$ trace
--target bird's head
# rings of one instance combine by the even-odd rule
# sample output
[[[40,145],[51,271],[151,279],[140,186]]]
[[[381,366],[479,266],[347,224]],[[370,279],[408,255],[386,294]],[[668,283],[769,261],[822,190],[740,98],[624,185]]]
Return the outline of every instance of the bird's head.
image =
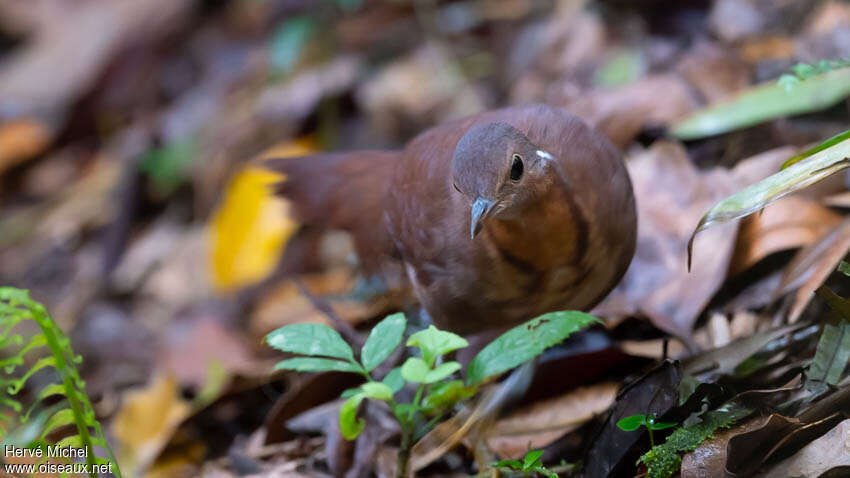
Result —
[[[549,166],[554,159],[552,154],[536,145],[518,129],[504,122],[494,122],[474,126],[467,131],[457,144],[452,161],[452,178],[454,188],[468,199],[471,205],[470,233],[473,239],[480,231],[490,218],[513,219],[520,217],[524,209],[552,183],[548,176],[551,170]]]

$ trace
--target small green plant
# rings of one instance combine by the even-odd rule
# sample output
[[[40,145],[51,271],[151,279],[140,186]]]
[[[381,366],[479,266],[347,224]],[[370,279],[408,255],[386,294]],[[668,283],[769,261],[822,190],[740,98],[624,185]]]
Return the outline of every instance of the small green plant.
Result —
[[[716,410],[708,411],[701,417],[701,421],[692,425],[676,429],[666,440],[663,444],[655,445],[637,461],[647,467],[646,478],[667,478],[679,472],[681,465],[681,454],[695,449],[706,440],[712,437],[716,430],[728,427],[752,413],[750,410],[728,402]]]
[[[823,327],[814,356],[805,373],[805,386],[813,394],[808,400],[814,400],[839,384],[850,361],[850,300],[840,296],[824,284],[815,291],[817,296],[826,302],[834,313],[823,322]],[[842,260],[837,269],[846,276],[850,276],[850,264]]]
[[[622,418],[616,424],[619,429],[626,431],[634,431],[643,426],[647,428],[649,435],[651,446],[655,446],[653,432],[656,431],[670,428],[679,424],[675,422],[657,422],[654,415],[637,414]]]
[[[11,410],[12,414],[0,413],[0,436],[4,437],[3,444],[22,447],[40,452],[30,452],[27,456],[42,457],[42,462],[59,448],[72,447],[85,450],[87,473],[93,478],[99,475],[98,470],[107,470],[119,478],[121,474],[85,391],[85,382],[81,379],[75,364],[81,363],[81,357],[73,353],[69,340],[48,314],[42,305],[32,300],[26,291],[9,287],[0,287],[0,350],[12,354],[0,360],[0,408]],[[59,383],[49,383],[35,394],[36,398],[26,410],[16,396],[24,387],[30,378],[39,371],[52,368],[59,374]],[[17,325],[26,320],[33,320],[41,330],[26,342],[22,335],[13,332]],[[26,372],[18,373],[27,355],[45,348],[50,354],[39,359]],[[76,434],[70,435],[51,445],[47,438],[62,427],[76,426]],[[21,427],[8,434],[8,427],[14,420],[14,415],[18,417]],[[94,446],[105,450],[106,457],[97,456]],[[58,398],[62,399],[47,408],[43,403],[49,399],[53,403]]]
[[[529,450],[526,454],[522,461],[516,460],[504,460],[492,463],[492,468],[501,468],[513,471],[523,472],[529,475],[533,473],[537,473],[545,476],[548,478],[558,478],[558,475],[544,467],[540,459],[543,453],[543,450]]]
[[[307,372],[338,371],[361,374],[367,381],[358,388],[348,390],[342,395],[348,399],[341,407],[339,419],[341,431],[346,439],[355,439],[365,427],[365,422],[357,417],[358,406],[366,399],[383,401],[390,407],[400,425],[402,436],[396,476],[405,476],[410,450],[417,440],[429,431],[461,401],[474,395],[480,384],[537,356],[547,348],[562,341],[571,334],[597,321],[592,315],[575,311],[565,311],[546,314],[510,330],[489,344],[477,354],[466,369],[466,381],[450,378],[463,367],[445,356],[468,345],[467,341],[458,335],[431,326],[410,336],[405,344],[412,350],[403,365],[394,368],[379,381],[373,375],[374,370],[389,358],[402,341],[406,324],[405,316],[400,313],[388,316],[373,328],[360,352],[358,361],[352,349],[335,330],[321,324],[292,324],[271,332],[265,339],[269,345],[284,352],[302,355],[278,363],[274,368]],[[416,389],[411,403],[400,403],[394,397],[407,383]]]

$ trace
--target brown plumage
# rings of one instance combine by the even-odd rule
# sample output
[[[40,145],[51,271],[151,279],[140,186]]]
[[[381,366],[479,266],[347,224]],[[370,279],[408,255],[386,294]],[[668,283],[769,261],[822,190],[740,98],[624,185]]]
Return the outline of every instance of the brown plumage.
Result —
[[[270,160],[269,167],[287,174],[279,192],[293,201],[298,218],[307,226],[351,231],[356,249],[367,273],[378,273],[388,264],[403,264],[416,296],[437,326],[461,333],[508,327],[549,311],[570,309],[587,310],[599,302],[622,277],[635,251],[636,213],[630,179],[617,149],[604,137],[562,109],[537,105],[492,111],[440,125],[418,135],[400,152],[367,151]]]

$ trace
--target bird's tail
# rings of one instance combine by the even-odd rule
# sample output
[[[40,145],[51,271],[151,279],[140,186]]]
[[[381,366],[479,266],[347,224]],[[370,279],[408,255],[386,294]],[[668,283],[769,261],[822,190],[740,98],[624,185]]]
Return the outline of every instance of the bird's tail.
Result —
[[[350,233],[355,249],[364,272],[371,275],[379,273],[384,264],[396,256],[393,243],[384,224],[384,214],[387,188],[391,184],[393,168],[401,153],[381,151],[362,151],[358,152],[324,154],[291,158],[275,158],[264,161],[263,166],[282,174],[284,178],[277,186],[277,194],[291,201],[295,217],[312,236],[327,230],[342,230]]]

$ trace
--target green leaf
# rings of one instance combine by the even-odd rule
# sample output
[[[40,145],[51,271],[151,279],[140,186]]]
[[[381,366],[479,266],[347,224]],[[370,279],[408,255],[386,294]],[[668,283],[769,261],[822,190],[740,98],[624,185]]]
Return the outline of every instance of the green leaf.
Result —
[[[418,383],[422,383],[426,381],[430,369],[423,359],[418,357],[411,357],[401,366],[401,374],[403,378],[409,382]]]
[[[388,386],[389,386],[393,393],[397,392],[403,388],[405,380],[401,372],[401,367],[395,367],[383,378],[382,382]]]
[[[676,422],[653,422],[648,424],[648,428],[649,428],[655,431],[660,430],[671,428],[676,426],[679,424]]]
[[[826,73],[796,84],[790,91],[786,91],[787,84],[781,85],[774,81],[754,86],[727,100],[696,112],[673,125],[672,132],[678,138],[687,140],[696,139],[719,134],[747,127],[777,118],[817,111],[833,106],[850,94],[850,68],[843,68]]]
[[[293,370],[303,372],[315,372],[336,371],[358,373],[363,371],[361,367],[353,363],[332,359],[312,357],[298,357],[282,361],[275,365],[274,370]]]
[[[64,408],[57,411],[49,417],[44,426],[39,438],[43,438],[57,429],[74,423],[76,422],[76,418],[72,409],[68,408]]]
[[[55,368],[62,378],[61,388],[51,385],[45,386],[29,409],[19,420],[28,420],[33,410],[40,409],[39,401],[48,397],[56,397],[55,404],[44,413],[40,413],[29,423],[38,423],[41,427],[26,430],[17,438],[25,439],[37,436],[27,446],[48,445],[42,438],[59,429],[67,430],[72,425],[76,425],[76,433],[64,439],[60,443],[73,442],[89,450],[85,461],[91,471],[94,464],[108,461],[114,465],[111,471],[117,478],[121,478],[120,469],[103,435],[101,425],[97,420],[90,401],[85,392],[85,383],[80,377],[76,364],[81,363],[81,357],[73,353],[69,339],[48,314],[44,306],[32,300],[27,291],[0,286],[0,341],[7,345],[10,341],[21,344],[17,339],[18,334],[9,335],[13,327],[23,320],[31,320],[39,326],[40,333],[18,351],[37,349],[45,345],[51,355],[39,359],[21,376],[13,379],[7,375],[19,364],[12,362],[5,363],[2,368],[7,376],[0,376],[0,407],[11,407],[17,414],[22,408],[19,402],[8,396],[16,394],[28,379],[39,370],[50,367]],[[0,418],[0,434],[7,435],[6,427],[1,424],[9,420]],[[108,457],[97,456],[96,446],[105,453]],[[89,473],[90,478],[96,478],[94,473]]]
[[[814,359],[809,367],[807,379],[832,385],[837,385],[850,359],[850,322],[843,321],[839,325],[825,324],[818,343]]]
[[[836,313],[845,321],[850,321],[850,301],[838,295],[829,288],[825,286],[821,286],[815,291],[818,297],[825,301],[830,307]]]
[[[491,464],[492,467],[498,467],[507,468],[518,471],[522,471],[523,463],[518,460],[501,460]]]
[[[358,394],[362,393],[362,391],[359,386],[354,388],[351,388],[344,390],[340,396],[340,398],[350,398]]]
[[[583,312],[575,311],[562,311],[545,314],[508,331],[496,339],[479,352],[469,365],[467,371],[467,383],[471,385],[479,383],[489,378],[500,374],[534,358],[548,348],[566,339],[569,335],[598,321],[594,316]]]
[[[402,423],[409,421],[408,417],[420,409],[417,406],[411,403],[403,403],[401,404],[397,404],[393,407],[393,411],[398,421]]]
[[[432,387],[423,401],[423,407],[426,413],[430,415],[435,415],[452,407],[461,400],[473,396],[477,391],[477,386],[466,387],[462,380],[454,380],[448,382],[437,384]]]
[[[834,70],[850,66],[850,60],[842,59],[823,59],[814,64],[798,63],[791,68],[792,71],[797,79],[801,80],[805,80],[828,72]]]
[[[322,324],[304,323],[292,324],[280,328],[268,334],[265,339],[269,345],[281,351],[305,355],[334,357],[353,361],[353,352],[350,347],[335,330]]]
[[[286,74],[291,72],[300,58],[303,50],[316,27],[314,20],[307,16],[298,16],[285,21],[277,28],[272,37],[272,43],[269,50],[271,65],[276,72]]]
[[[362,431],[365,426],[365,421],[361,419],[357,419],[356,415],[358,407],[362,401],[366,398],[366,394],[360,393],[349,398],[342,406],[340,410],[339,422],[341,431],[345,439],[352,440],[356,438]]]
[[[410,336],[407,342],[407,346],[413,346],[417,347],[421,350],[423,359],[429,367],[433,366],[437,357],[461,348],[467,347],[468,343],[465,339],[453,333],[440,330],[432,325],[425,330],[420,331]]]
[[[167,195],[175,191],[187,178],[188,168],[190,164],[197,155],[198,144],[196,139],[191,138],[172,142],[161,148],[151,150],[144,154],[139,163],[139,170],[149,177],[153,186],[158,194]]]
[[[361,351],[361,361],[366,371],[372,370],[386,360],[396,347],[401,343],[406,325],[406,320],[403,313],[397,313],[386,317],[373,328],[367,339]]]
[[[367,382],[361,386],[362,391],[367,397],[380,400],[388,400],[392,398],[393,392],[391,388],[385,384],[380,382]]]
[[[539,459],[543,454],[543,450],[535,450],[527,452],[524,458],[523,467],[524,470],[529,470],[534,467],[540,466]]]
[[[837,270],[847,276],[850,276],[850,263],[849,263],[845,261],[841,261]]]
[[[631,83],[637,80],[645,73],[646,67],[646,62],[639,49],[625,49],[618,52],[598,70],[594,73],[594,84],[604,88],[611,88]]]
[[[786,195],[822,180],[829,176],[850,166],[850,140],[845,140],[819,152],[759,182],[745,188],[719,202],[704,215],[694,231],[688,244],[688,262],[690,267],[694,239],[699,232],[714,225],[730,221],[750,214],[763,208]],[[850,85],[850,77],[847,84]]]
[[[679,406],[685,404],[690,397],[696,390],[700,383],[700,381],[690,374],[686,372],[684,373],[678,387],[679,399]]]
[[[826,140],[814,147],[790,158],[783,163],[780,169],[784,169],[812,155],[850,138],[850,130],[838,134]]]
[[[427,373],[424,382],[428,384],[438,382],[446,378],[461,368],[460,363],[453,361],[444,363],[443,363]]]
[[[617,427],[624,431],[635,431],[641,426],[646,424],[646,416],[642,414],[637,414],[622,418],[616,423]]]

